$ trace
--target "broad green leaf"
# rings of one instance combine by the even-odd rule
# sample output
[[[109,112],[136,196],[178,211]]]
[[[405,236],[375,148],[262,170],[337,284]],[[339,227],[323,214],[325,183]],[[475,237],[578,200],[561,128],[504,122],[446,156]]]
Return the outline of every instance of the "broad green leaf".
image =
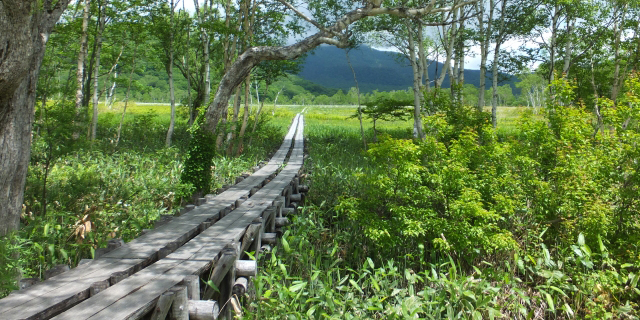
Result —
[[[349,279],[350,284],[355,288],[356,288],[362,295],[363,291],[359,285],[352,279]]]
[[[286,241],[286,237],[283,237],[281,238],[283,247],[286,253],[290,253],[291,251],[290,247],[287,240]]]
[[[555,312],[555,308],[553,300],[550,294],[549,294],[545,292],[544,294],[548,305],[550,310],[553,312]]]
[[[296,292],[306,287],[307,283],[308,282],[300,282],[293,285],[289,288],[289,291],[294,292]]]

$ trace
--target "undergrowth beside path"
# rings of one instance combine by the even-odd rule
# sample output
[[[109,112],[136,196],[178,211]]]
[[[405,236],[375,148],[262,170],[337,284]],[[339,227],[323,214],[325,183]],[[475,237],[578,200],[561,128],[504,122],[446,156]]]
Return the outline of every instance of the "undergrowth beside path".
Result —
[[[80,139],[73,141],[69,133],[71,129],[60,125],[74,112],[59,106],[48,106],[47,118],[36,126],[30,166],[27,180],[21,226],[18,232],[0,241],[0,298],[16,289],[16,271],[24,278],[31,277],[42,278],[45,271],[58,264],[66,264],[74,267],[82,258],[92,258],[96,248],[105,247],[108,239],[119,238],[130,242],[144,229],[152,228],[155,221],[163,215],[172,215],[188,202],[193,192],[193,186],[181,182],[185,154],[189,141],[189,133],[184,119],[178,122],[174,135],[173,147],[165,148],[165,138],[168,118],[163,114],[141,111],[127,118],[118,146],[114,141],[119,120],[110,113],[100,115],[98,139],[92,143]],[[280,144],[291,118],[273,123],[261,122],[251,144],[240,157],[230,157],[221,152],[213,159],[211,192],[223,185],[235,183],[235,178],[269,156]]]
[[[446,319],[636,319],[639,315],[640,223],[637,203],[638,171],[639,116],[622,107],[607,110],[605,121],[611,129],[594,136],[593,115],[571,101],[571,84],[560,79],[555,85],[559,88],[558,104],[549,104],[545,117],[522,114],[510,130],[492,130],[486,114],[476,113],[472,108],[449,106],[425,120],[426,142],[410,140],[410,123],[388,125],[381,128],[380,141],[363,150],[357,120],[338,120],[309,108],[306,133],[309,138],[305,182],[310,188],[306,204],[285,233],[279,247],[263,260],[265,266],[255,280],[256,298],[247,309],[248,318],[260,319],[402,319],[407,318]],[[620,127],[630,115],[633,127]],[[371,129],[366,140],[372,141]]]

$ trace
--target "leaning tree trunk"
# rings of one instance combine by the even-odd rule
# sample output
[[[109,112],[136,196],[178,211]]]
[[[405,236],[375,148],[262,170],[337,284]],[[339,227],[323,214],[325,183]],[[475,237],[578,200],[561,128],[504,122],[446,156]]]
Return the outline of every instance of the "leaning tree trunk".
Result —
[[[620,75],[620,68],[621,60],[620,49],[620,45],[622,30],[621,26],[624,22],[624,12],[626,8],[626,3],[623,9],[622,8],[623,14],[619,15],[621,16],[620,21],[616,20],[614,26],[614,76],[613,83],[611,91],[611,99],[614,103],[614,105],[617,105],[617,99],[618,95],[622,82]],[[617,8],[615,13],[617,13]]]
[[[18,0],[14,1],[0,1],[0,62],[0,204],[0,237],[18,228],[22,207],[26,175],[29,162],[32,124],[33,122],[37,79],[44,54],[47,41],[53,27],[71,0],[61,0],[53,5],[47,1],[43,10],[39,0]]]
[[[454,45],[456,41],[457,34],[455,28],[452,27],[451,33],[448,37],[444,38],[447,39],[445,44],[447,48],[446,49],[446,54],[445,63],[442,70],[440,75],[437,80],[437,88],[441,88],[442,84],[449,69],[451,64],[451,60],[453,53]],[[453,9],[453,21],[456,21],[458,18],[458,11]],[[446,36],[445,26],[443,24],[443,32]],[[453,74],[450,74],[450,78],[454,76]],[[455,23],[452,25],[455,26]]]
[[[573,31],[575,24],[575,20],[571,20],[568,16],[567,20],[568,20],[566,28],[567,38],[565,44],[565,52],[563,68],[563,76],[568,79],[569,75],[570,66],[571,66],[572,55],[573,43],[572,39],[573,35]]]
[[[430,85],[431,87],[428,69],[429,68],[429,64],[425,50],[423,31],[423,27],[421,21],[418,30],[418,53],[419,61],[421,66],[420,68],[423,73],[422,77],[423,85],[424,90],[427,95],[431,92]],[[427,114],[430,114],[431,110],[433,110],[433,99],[427,99]],[[375,130],[374,132],[374,138],[375,136]]]

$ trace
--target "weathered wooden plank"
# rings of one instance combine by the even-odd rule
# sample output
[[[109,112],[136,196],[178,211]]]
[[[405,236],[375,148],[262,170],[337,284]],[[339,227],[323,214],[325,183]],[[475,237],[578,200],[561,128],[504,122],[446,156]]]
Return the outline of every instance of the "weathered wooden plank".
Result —
[[[95,298],[88,299],[54,318],[58,319],[123,319],[158,298],[161,294],[180,282],[186,277],[202,270],[209,262],[201,260],[191,260],[163,259],[98,294]],[[223,246],[216,246],[217,251],[221,250]]]
[[[113,273],[132,269],[143,261],[139,259],[127,259],[116,261],[106,259],[83,265],[28,289],[0,300],[0,319],[46,319],[68,308],[89,297],[90,288],[93,283],[108,280]]]
[[[291,128],[285,137],[284,142],[269,163],[240,183],[233,186],[224,192],[214,197],[211,203],[204,204],[179,217],[174,218],[171,222],[151,231],[127,244],[127,246],[117,249],[105,255],[104,257],[111,258],[140,258],[147,259],[164,247],[170,242],[178,241],[184,234],[196,233],[196,229],[202,222],[219,218],[219,212],[225,208],[230,206],[241,197],[248,196],[252,188],[261,186],[264,180],[277,170],[284,161],[286,153],[290,150],[294,136],[297,131],[301,118],[300,116],[296,116],[292,123]]]

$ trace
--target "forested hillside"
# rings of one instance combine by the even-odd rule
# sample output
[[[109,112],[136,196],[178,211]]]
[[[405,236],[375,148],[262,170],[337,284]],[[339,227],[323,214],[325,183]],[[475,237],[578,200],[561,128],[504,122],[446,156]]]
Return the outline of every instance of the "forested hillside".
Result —
[[[397,52],[389,51],[381,51],[364,45],[348,51],[362,92],[369,93],[374,90],[382,91],[405,90],[413,86],[412,79],[412,72],[409,60]],[[325,45],[317,48],[305,58],[299,76],[305,79],[329,88],[337,88],[347,91],[354,86],[353,74],[348,66],[344,50],[331,46]],[[465,83],[479,88],[480,80],[480,70],[464,69]],[[444,67],[443,63],[433,61],[429,66],[428,71],[430,79],[434,79]],[[499,85],[510,84],[515,91],[515,95],[520,93],[515,86],[516,78],[506,75]],[[450,83],[447,75],[443,83],[443,88],[450,88]],[[490,83],[485,83],[485,90],[491,87]],[[485,77],[491,77],[490,71]]]
[[[345,50],[330,46],[320,46],[308,55],[300,59],[300,74],[288,74],[291,86],[297,86],[304,90],[286,90],[282,92],[290,99],[297,94],[308,92],[315,96],[323,95],[332,96],[339,90],[347,92],[355,86],[353,75],[346,61]],[[412,73],[411,68],[406,59],[396,52],[382,51],[364,46],[349,51],[354,69],[359,83],[361,92],[406,90],[412,87]],[[140,63],[140,70],[134,73],[131,95],[135,101],[157,103],[169,101],[168,82],[167,73],[151,58]],[[183,103],[187,104],[187,80],[180,74],[176,74],[175,81],[176,98]],[[479,70],[473,70],[465,69],[465,83],[477,88],[479,84]],[[520,94],[520,90],[515,84],[518,78],[505,75],[499,85],[509,84],[512,88],[514,96]],[[433,79],[443,67],[442,63],[432,62],[429,67],[429,75]],[[122,100],[126,93],[126,85],[116,86],[114,93]],[[273,101],[276,92],[269,91],[262,94],[268,101]],[[442,88],[449,88],[449,80],[446,76]],[[489,89],[492,85],[487,81],[484,89]],[[280,81],[286,82],[286,77]],[[491,77],[490,71],[486,76]],[[149,45],[155,45],[152,41]]]

